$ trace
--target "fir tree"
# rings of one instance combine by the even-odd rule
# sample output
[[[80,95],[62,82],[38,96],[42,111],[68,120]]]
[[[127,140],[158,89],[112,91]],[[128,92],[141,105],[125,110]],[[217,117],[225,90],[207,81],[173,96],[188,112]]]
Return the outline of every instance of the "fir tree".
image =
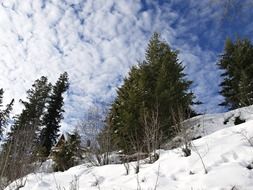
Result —
[[[44,127],[41,132],[40,137],[41,155],[47,157],[50,153],[50,151],[52,147],[56,142],[58,137],[59,127],[60,129],[60,123],[63,118],[63,114],[64,110],[63,111],[64,99],[63,95],[65,91],[66,92],[69,86],[68,78],[68,74],[66,72],[62,74],[61,74],[58,80],[54,86],[48,102],[47,111],[43,118],[44,126]]]
[[[252,79],[253,73],[253,46],[249,40],[245,39],[238,39],[233,43],[229,38],[225,45],[224,52],[221,56],[221,58],[218,63],[219,68],[224,72],[220,76],[224,79],[220,85],[221,89],[220,93],[224,96],[224,101],[219,105],[226,106],[230,109],[234,109],[253,104],[253,83]]]
[[[144,113],[149,113],[149,116],[154,110],[158,109],[158,116],[161,127],[161,131],[164,135],[164,140],[172,137],[175,133],[173,127],[173,120],[172,115],[178,107],[181,107],[184,112],[194,114],[193,110],[191,108],[194,98],[194,94],[188,91],[192,82],[186,79],[183,72],[184,68],[178,60],[177,56],[178,52],[171,49],[167,43],[160,40],[159,35],[155,32],[149,43],[146,52],[145,60],[137,66],[132,67],[127,78],[124,79],[124,83],[117,91],[117,96],[114,102],[113,102],[111,110],[108,116],[111,120],[110,128],[112,131],[114,143],[118,145],[118,147],[126,151],[126,152],[133,151],[144,144],[143,139],[144,130],[142,121]],[[133,141],[135,145],[131,144]]]

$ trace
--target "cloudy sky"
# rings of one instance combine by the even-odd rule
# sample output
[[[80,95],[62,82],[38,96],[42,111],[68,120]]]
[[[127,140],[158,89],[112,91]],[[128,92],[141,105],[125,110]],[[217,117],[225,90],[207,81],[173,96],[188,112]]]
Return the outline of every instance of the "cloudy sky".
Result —
[[[65,71],[69,72],[71,87],[66,97],[65,110],[65,121],[70,124],[82,116],[87,108],[95,104],[108,104],[115,96],[115,89],[122,83],[122,79],[126,76],[131,66],[136,64],[138,60],[142,60],[148,40],[154,31],[161,33],[162,39],[166,40],[172,48],[180,51],[179,56],[185,67],[185,71],[190,79],[194,81],[192,89],[203,104],[197,107],[197,111],[211,113],[224,111],[224,108],[217,106],[222,100],[218,93],[219,73],[215,64],[223,49],[225,38],[247,37],[252,39],[253,25],[252,19],[253,13],[251,0],[226,0],[222,1],[214,0],[205,0],[199,1],[189,0],[78,0],[2,0],[0,7],[0,85],[5,91],[5,103],[12,98],[16,99],[15,109],[17,113],[22,109],[17,100],[26,98],[26,92],[31,86],[34,80],[43,75],[47,76],[51,82],[55,82],[60,74]]]

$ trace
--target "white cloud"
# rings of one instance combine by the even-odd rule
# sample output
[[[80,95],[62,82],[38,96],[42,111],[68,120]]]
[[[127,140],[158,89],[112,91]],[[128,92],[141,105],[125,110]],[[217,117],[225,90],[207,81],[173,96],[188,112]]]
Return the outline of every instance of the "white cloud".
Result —
[[[155,31],[161,32],[163,36],[173,47],[180,50],[180,57],[184,62],[188,73],[195,83],[194,91],[202,99],[210,94],[210,102],[206,102],[205,108],[212,112],[216,110],[216,106],[221,97],[215,95],[217,88],[212,80],[217,80],[217,74],[207,74],[216,71],[214,64],[216,58],[214,54],[208,50],[202,50],[198,45],[198,36],[189,33],[190,38],[195,45],[177,38],[187,30],[189,23],[167,4],[163,8],[153,1],[146,1],[150,5],[144,8],[140,1],[117,0],[101,1],[67,0],[63,1],[53,0],[30,0],[20,3],[14,0],[3,0],[0,9],[0,86],[6,90],[6,103],[13,97],[17,100],[25,97],[25,92],[30,88],[33,81],[42,75],[48,76],[51,82],[55,82],[60,73],[66,71],[70,74],[71,89],[66,98],[66,118],[71,122],[80,116],[94,100],[107,101],[115,96],[115,89],[121,82],[120,78],[126,76],[129,68],[142,58],[150,35]],[[205,18],[213,14],[205,10],[201,12]],[[15,112],[20,111],[20,106],[16,103]],[[179,23],[172,27],[175,22]]]

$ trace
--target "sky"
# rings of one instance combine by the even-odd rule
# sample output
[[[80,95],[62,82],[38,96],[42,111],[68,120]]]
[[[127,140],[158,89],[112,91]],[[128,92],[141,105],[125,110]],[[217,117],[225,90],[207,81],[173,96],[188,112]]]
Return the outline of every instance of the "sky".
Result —
[[[174,49],[179,50],[179,59],[185,67],[185,72],[188,78],[194,82],[191,89],[196,95],[197,99],[203,103],[195,108],[198,112],[207,113],[221,112],[226,109],[217,105],[222,102],[222,97],[218,94],[221,72],[217,68],[216,64],[223,50],[224,44],[227,37],[234,39],[238,37],[246,37],[252,40],[253,24],[251,20],[253,14],[252,10],[253,4],[251,0],[226,0],[222,1],[214,0],[205,0],[201,1],[189,0],[98,0],[1,0],[0,5],[0,85],[5,91],[4,100],[5,104],[15,97],[14,113],[20,113],[22,107],[18,100],[26,98],[26,92],[31,86],[34,81],[43,75],[48,77],[50,81],[54,83],[62,72],[68,71],[70,79],[70,88],[65,97],[65,124],[74,125],[85,114],[88,109],[94,105],[109,105],[116,96],[116,89],[122,84],[123,78],[127,76],[129,69],[143,59],[147,43],[154,32],[159,32],[162,38]]]

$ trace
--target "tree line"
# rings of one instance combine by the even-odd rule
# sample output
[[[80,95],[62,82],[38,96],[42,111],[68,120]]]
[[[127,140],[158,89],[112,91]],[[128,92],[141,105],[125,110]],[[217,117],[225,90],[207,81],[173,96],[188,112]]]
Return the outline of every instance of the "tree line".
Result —
[[[159,148],[160,144],[169,140],[181,131],[180,127],[177,127],[179,123],[197,114],[193,109],[193,104],[200,104],[191,90],[192,81],[188,80],[182,64],[178,58],[178,51],[174,50],[164,41],[160,39],[159,34],[155,33],[150,40],[145,55],[145,59],[137,65],[132,67],[122,86],[117,89],[117,95],[110,109],[108,116],[109,122],[107,128],[110,132],[112,136],[112,144],[116,145],[117,149],[123,150],[126,152],[145,151],[150,150],[149,142],[159,138],[159,141],[153,149]],[[221,71],[222,82],[219,84],[220,88],[220,94],[224,97],[224,101],[220,105],[226,107],[231,110],[253,104],[253,44],[247,39],[242,39],[238,38],[235,40],[227,39],[225,44],[224,51],[220,56],[217,65]],[[156,124],[156,129],[153,128]]]
[[[45,76],[43,76],[35,81],[31,89],[28,90],[26,100],[20,100],[23,106],[22,112],[13,118],[13,123],[2,145],[0,165],[1,170],[0,173],[0,179],[4,178],[11,181],[25,175],[31,171],[30,167],[34,166],[30,163],[35,163],[40,160],[40,161],[44,160],[49,156],[51,149],[56,142],[59,135],[60,122],[63,118],[63,95],[69,87],[68,74],[66,73],[61,74],[54,86],[52,85]],[[5,124],[13,104],[13,100],[3,112],[1,119],[3,125]]]
[[[154,33],[149,42],[146,50],[144,60],[131,68],[123,83],[117,90],[117,94],[105,117],[104,126],[97,131],[92,143],[86,151],[93,154],[86,154],[87,159],[95,157],[103,164],[108,164],[108,152],[115,150],[120,150],[127,154],[139,152],[153,152],[164,143],[169,141],[183,131],[181,122],[198,114],[193,108],[193,104],[201,104],[191,90],[192,81],[188,79],[184,71],[184,67],[178,57],[178,51],[173,49],[164,41],[160,37],[159,33]],[[59,130],[63,116],[64,94],[69,88],[68,74],[66,72],[60,75],[55,85],[51,84],[45,76],[37,79],[28,91],[26,100],[19,100],[23,106],[22,112],[10,120],[10,115],[14,103],[14,99],[3,108],[2,102],[4,91],[0,88],[0,139],[4,141],[1,147],[0,162],[0,179],[4,177],[11,181],[25,175],[31,171],[29,167],[33,167],[33,163],[40,163],[46,160],[51,153],[59,138]],[[228,39],[225,44],[224,50],[217,64],[221,70],[222,81],[220,85],[220,94],[224,97],[224,101],[219,105],[225,106],[229,109],[234,109],[253,104],[253,44],[247,39],[238,39],[234,40]],[[63,171],[76,164],[74,157],[82,157],[79,148],[81,141],[80,136],[77,131],[66,136],[68,140],[60,145],[60,149],[54,154],[55,170]],[[184,155],[190,155],[187,140],[184,145]],[[3,139],[3,130],[9,125],[11,126],[7,136]],[[86,127],[93,128],[98,125],[88,121]]]

